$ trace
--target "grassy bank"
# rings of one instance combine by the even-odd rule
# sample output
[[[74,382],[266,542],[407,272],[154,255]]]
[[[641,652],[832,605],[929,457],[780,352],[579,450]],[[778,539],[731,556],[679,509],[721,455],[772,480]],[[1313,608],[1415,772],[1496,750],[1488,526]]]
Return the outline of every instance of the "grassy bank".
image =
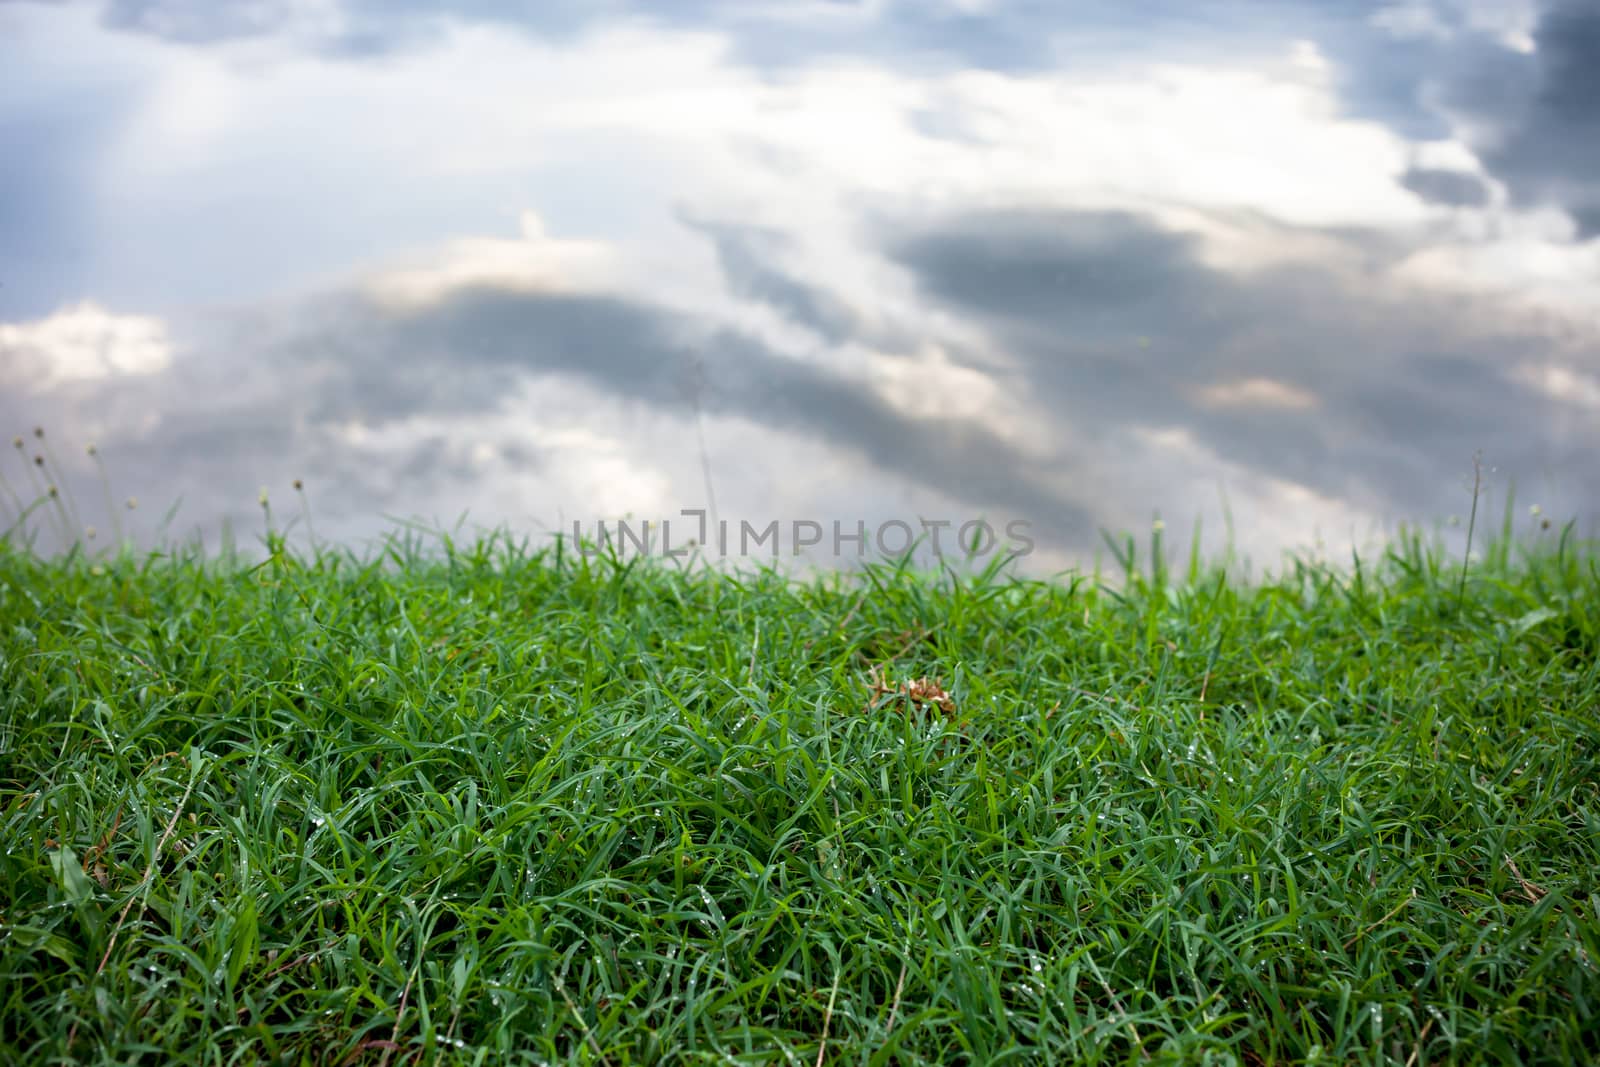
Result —
[[[256,569],[170,559],[45,561],[0,551],[0,1062],[372,1064],[730,1062],[1579,1062],[1600,1057],[1600,577],[1592,551],[1495,552],[1466,574],[1413,540],[1355,568],[1300,567],[1245,585],[1217,571],[1118,583],[915,576],[883,566],[856,578],[806,584],[530,551],[492,540],[426,558],[398,541],[384,560],[279,555]]]

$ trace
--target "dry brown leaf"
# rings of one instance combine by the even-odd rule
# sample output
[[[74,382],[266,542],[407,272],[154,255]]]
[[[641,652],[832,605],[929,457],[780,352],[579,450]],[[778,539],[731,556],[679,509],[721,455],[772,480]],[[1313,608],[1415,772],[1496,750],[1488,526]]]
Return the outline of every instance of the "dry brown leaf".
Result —
[[[886,696],[903,696],[918,706],[931,704],[938,707],[947,715],[954,715],[957,709],[954,700],[937,679],[922,677],[905,684],[898,684],[890,680],[882,668],[874,666],[869,673],[871,697],[866,711],[875,706]]]
[[[930,703],[936,705],[947,714],[954,715],[956,708],[953,700],[937,680],[924,677],[912,681],[906,688],[906,695],[915,703],[923,704]]]

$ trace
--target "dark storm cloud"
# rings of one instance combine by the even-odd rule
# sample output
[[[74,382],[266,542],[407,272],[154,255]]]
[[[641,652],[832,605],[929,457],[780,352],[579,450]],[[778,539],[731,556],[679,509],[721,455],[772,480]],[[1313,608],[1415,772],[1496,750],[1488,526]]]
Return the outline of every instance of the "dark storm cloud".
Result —
[[[1348,112],[1382,120],[1407,137],[1446,137],[1446,114],[1468,117],[1479,133],[1474,145],[1489,175],[1505,183],[1514,204],[1522,206],[1550,205],[1566,210],[1577,223],[1580,237],[1600,236],[1600,5],[1590,0],[1546,0],[1534,32],[1535,51],[1526,54],[1451,17],[1448,7],[1437,12],[1451,34],[1445,39],[1419,38],[1400,40],[1370,35],[1337,35],[1332,51],[1338,65],[1341,101]]]
[[[1508,48],[1497,36],[1470,24],[1464,11],[1445,1],[1426,8],[1442,33],[1395,33],[1379,27],[1373,18],[1394,5],[1385,1],[1350,7],[1348,18],[1323,18],[1307,36],[1332,64],[1332,82],[1341,112],[1352,117],[1382,122],[1409,140],[1446,139],[1453,134],[1449,117],[1440,111],[1437,98],[1441,88],[1446,96],[1461,94],[1499,100],[1530,80],[1526,57]]]
[[[712,240],[729,291],[739,297],[768,305],[793,322],[836,344],[859,337],[863,324],[851,308],[834,294],[802,279],[776,265],[777,259],[787,246],[787,238],[780,233],[762,228],[685,221],[689,226]]]
[[[260,525],[254,490],[262,482],[286,500],[291,479],[304,476],[342,513],[377,513],[400,493],[419,502],[438,498],[440,489],[474,485],[472,416],[503,413],[506,398],[542,381],[577,380],[614,399],[619,406],[596,413],[599,426],[614,416],[627,433],[630,407],[684,418],[698,410],[788,431],[815,442],[817,463],[839,452],[990,513],[1026,517],[1061,539],[1085,543],[1094,529],[1087,512],[1006,442],[976,422],[913,419],[884,404],[872,391],[816,365],[782,357],[747,335],[716,329],[644,303],[608,296],[545,295],[477,287],[419,311],[395,312],[353,295],[333,296],[302,308],[297,326],[284,331],[285,307],[260,312],[186,340],[215,358],[179,361],[159,376],[79,385],[0,406],[11,423],[83,424],[85,410],[112,417],[102,404],[114,395],[118,409],[110,421],[130,428],[99,443],[122,471],[140,472],[140,491],[164,502],[185,497],[184,515],[227,515],[240,529]],[[462,440],[453,441],[427,430],[385,445],[380,457],[353,451],[340,435],[341,426],[401,426],[415,418],[459,420]],[[805,456],[750,454],[745,462],[771,463],[773,478]],[[497,448],[523,471],[540,465],[541,456]]]
[[[1143,225],[1134,216],[1114,213],[1015,212],[973,215],[903,241],[896,257],[910,267],[931,295],[991,318],[1003,318],[1014,330],[1040,329],[1049,333],[1064,319],[1072,323],[1072,335],[1087,347],[1104,340],[1125,341],[1131,324],[1144,324],[1133,332],[1143,335],[1169,325],[1164,311],[1176,302],[1198,306],[1209,294],[1201,288],[1207,280],[1193,269],[1186,240]]]
[[[698,403],[707,413],[738,416],[764,426],[792,430],[924,486],[983,507],[1001,508],[1045,524],[1062,535],[1083,538],[1093,527],[1085,510],[1036,473],[1022,455],[986,428],[972,423],[910,418],[889,407],[857,383],[842,379],[812,364],[777,355],[752,338],[725,330],[708,334],[666,312],[616,298],[531,295],[484,288],[463,292],[434,308],[396,320],[380,335],[384,366],[367,370],[391,379],[437,359],[433,376],[471,379],[486,371],[476,388],[493,391],[488,384],[509,372],[525,380],[553,374],[574,377],[625,401],[637,402],[655,410],[690,414]],[[329,402],[339,406],[413,402],[420,392],[401,400],[388,387],[360,374],[331,392]]]
[[[1401,177],[1401,184],[1427,201],[1453,207],[1481,207],[1489,201],[1489,190],[1481,178],[1469,173],[1450,170],[1412,167]]]
[[[1545,10],[1534,36],[1538,51],[1530,59],[1537,72],[1534,91],[1485,102],[1489,115],[1503,115],[1507,133],[1484,157],[1485,165],[1510,188],[1513,198],[1522,203],[1553,203],[1565,207],[1579,224],[1581,237],[1600,236],[1600,6],[1589,0],[1561,0]],[[1507,115],[1501,110],[1507,103],[1516,106],[1522,96],[1519,107]]]
[[[890,247],[929,298],[977,319],[1018,363],[1014,386],[1091,438],[1126,427],[1183,428],[1231,462],[1337,496],[1374,497],[1393,514],[1442,514],[1458,507],[1456,473],[1479,448],[1510,470],[1537,471],[1574,446],[1600,448],[1600,435],[1592,426],[1569,440],[1549,429],[1560,422],[1560,403],[1517,383],[1513,368],[1550,351],[1550,337],[1463,299],[1388,291],[1386,283],[1309,267],[1283,268],[1242,277],[1223,273],[1201,263],[1191,242],[1127,213],[1011,213],[974,214],[899,235]],[[1263,378],[1316,399],[1313,410],[1290,410],[1206,403],[1208,388]],[[1572,489],[1590,506],[1600,495],[1600,470],[1574,467]]]
[[[476,484],[474,417],[505,413],[506,399],[541,381],[579,381],[618,402],[606,411],[626,428],[631,408],[685,418],[700,410],[780,429],[816,444],[818,460],[841,450],[875,468],[985,511],[1028,517],[1060,547],[1087,548],[1096,524],[1073,489],[1070,471],[1099,469],[1114,457],[1092,451],[1132,428],[1184,429],[1228,462],[1398,515],[1436,516],[1463,508],[1459,473],[1478,449],[1508,471],[1556,470],[1574,508],[1600,499],[1600,475],[1582,458],[1600,446],[1594,426],[1560,418],[1559,403],[1519,385],[1509,369],[1550,347],[1538,331],[1499,323],[1496,309],[1386,289],[1386,283],[1304,266],[1236,276],[1205,266],[1192,241],[1131,214],[1063,211],[971,214],[895,230],[887,246],[932,303],[983,327],[1013,369],[1001,389],[1030,398],[1054,425],[1034,427],[1043,441],[1060,425],[1089,450],[1040,464],[975,420],[908,418],[853,381],[771,351],[756,340],[625,297],[466,289],[426,308],[401,313],[352,294],[250,312],[183,341],[206,354],[153,377],[76,385],[28,399],[0,397],[0,413],[17,426],[83,423],[86,410],[130,429],[100,443],[122,478],[138,471],[139,492],[164,505],[184,495],[184,515],[228,515],[240,531],[260,528],[255,486],[270,484],[280,522],[296,515],[289,480],[303,476],[319,488],[321,507],[374,516],[403,497],[425,507],[443,491]],[[1266,378],[1316,398],[1310,411],[1217,406],[1202,401],[1206,388]],[[405,426],[420,418],[416,432],[356,451],[339,434],[344,425]],[[809,461],[800,453],[749,458],[780,470]],[[536,469],[545,457],[525,449],[505,461]],[[428,419],[462,427],[446,437]],[[1152,492],[1172,491],[1155,470]]]

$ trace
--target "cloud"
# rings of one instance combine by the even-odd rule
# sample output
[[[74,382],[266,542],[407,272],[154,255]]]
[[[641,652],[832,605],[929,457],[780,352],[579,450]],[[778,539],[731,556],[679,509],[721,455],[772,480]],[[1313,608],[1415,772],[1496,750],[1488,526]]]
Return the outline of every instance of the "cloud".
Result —
[[[875,397],[869,382],[849,379],[805,361],[772,352],[750,336],[686,321],[646,305],[607,297],[542,295],[472,287],[426,310],[392,319],[371,351],[381,354],[393,380],[409,383],[403,396],[391,385],[324,392],[325,399],[368,418],[383,417],[426,396],[429,408],[437,411],[450,393],[442,378],[477,379],[482,390],[509,374],[522,378],[552,376],[577,379],[614,398],[689,417],[701,406],[707,414],[796,433],[800,437],[852,453],[866,464],[977,505],[1038,517],[1063,532],[1090,530],[1087,512],[1059,486],[1035,472],[1027,458],[976,419],[918,419]],[[428,378],[417,372],[431,352],[450,352],[450,363]]]
[[[455,28],[472,27],[517,32],[544,43],[565,44],[587,32],[616,21],[648,22],[667,27],[705,29],[791,21],[801,12],[791,0],[761,4],[743,0],[512,0],[231,0],[103,0],[102,24],[113,31],[140,35],[188,46],[226,45],[274,38],[290,39],[324,57],[359,62],[428,48]],[[809,6],[813,14],[850,9],[850,3],[816,0]]]
[[[488,523],[509,515],[553,524],[561,507],[591,517],[603,508],[658,515],[701,500],[690,430],[704,417],[714,440],[737,440],[736,451],[714,455],[725,516],[766,498],[769,485],[806,486],[816,470],[841,463],[861,480],[878,475],[924,499],[958,500],[974,515],[1024,516],[1045,526],[1055,540],[1084,542],[1094,527],[1069,484],[1052,479],[981,420],[887,404],[866,377],[851,378],[768,349],[755,338],[636,300],[603,294],[542,292],[466,282],[425,302],[380,302],[359,288],[218,323],[185,339],[184,352],[214,355],[164,364],[136,385],[30,395],[26,409],[32,421],[90,431],[117,470],[140,472],[139,496],[157,501],[185,499],[184,515],[224,516],[243,529],[261,520],[253,505],[256,485],[284,486],[300,476],[319,489],[319,529],[372,533],[381,514],[448,510],[454,502]],[[780,494],[772,506],[792,514],[797,497]]]
[[[1600,375],[1553,363],[1529,363],[1517,369],[1515,376],[1517,380],[1547,395],[1560,404],[1600,414]]]
[[[1545,11],[1534,34],[1536,49],[1532,61],[1537,71],[1536,87],[1523,101],[1523,109],[1485,155],[1484,162],[1491,172],[1506,182],[1516,200],[1522,203],[1556,202],[1570,211],[1582,238],[1600,237],[1600,8],[1585,0],[1555,0]]]
[[[789,243],[783,233],[771,229],[689,221],[689,225],[712,240],[723,275],[733,296],[768,305],[784,317],[833,344],[840,344],[860,335],[866,323],[844,300],[824,287],[809,282],[775,264]]]
[[[113,314],[89,301],[61,310],[39,321],[0,324],[0,383],[17,390],[48,391],[69,383],[158,374],[171,363],[171,348],[164,322],[152,317]]]
[[[1209,408],[1307,410],[1317,407],[1317,398],[1308,392],[1269,378],[1253,377],[1241,380],[1205,386],[1196,391],[1201,405]]]
[[[366,290],[380,301],[398,306],[423,306],[437,302],[464,288],[483,287],[551,293],[592,291],[615,284],[622,272],[615,249],[602,242],[547,237],[542,219],[533,211],[524,211],[520,218],[521,234],[518,239],[472,238],[453,240],[410,265],[398,265],[378,271],[366,282]]]
[[[1024,75],[1068,68],[1085,73],[1136,55],[1176,61],[1209,61],[1279,50],[1291,41],[1331,36],[1387,6],[1385,0],[1318,0],[1266,5],[1250,0],[1218,0],[1199,13],[1186,0],[1145,0],[1134,10],[1118,0],[1081,0],[1069,9],[1048,0],[537,0],[253,0],[248,3],[212,3],[207,0],[104,0],[103,21],[108,28],[188,45],[215,45],[276,36],[291,37],[327,56],[359,61],[432,46],[453,27],[489,27],[563,45],[606,26],[624,23],[717,34],[728,40],[731,58],[742,65],[769,71],[791,70],[821,63],[865,64],[900,71],[980,70]]]
[[[180,43],[198,44],[267,35],[288,25],[309,5],[295,0],[251,0],[247,2],[216,2],[212,0],[106,0],[102,17],[105,24],[111,29],[147,34]]]
[[[790,234],[799,255],[775,257],[747,235],[724,241],[723,264],[835,337],[849,318],[795,282],[859,269],[848,230],[868,200],[1029,202],[1251,207],[1293,221],[1404,224],[1425,217],[1418,201],[1393,180],[1406,162],[1406,145],[1379,125],[1342,119],[1314,48],[1278,46],[1250,63],[1095,60],[1040,74],[926,71],[833,62],[772,77],[737,64],[725,29],[664,28],[647,22],[601,22],[563,45],[462,19],[446,23],[425,48],[373,64],[331,62],[304,47],[167,49],[121,35],[84,33],[93,60],[138,68],[139,78],[116,94],[134,110],[104,134],[94,166],[79,166],[78,216],[95,218],[95,260],[81,281],[100,299],[126,305],[239,300],[360,269],[402,252],[436,248],[466,233],[485,233],[532,207],[560,231],[655,245],[664,259],[677,254],[683,215]],[[932,136],[914,122],[932,108],[972,135],[964,140]],[[803,263],[757,279],[745,257]],[[878,278],[857,276],[874,309],[886,298]],[[834,250],[824,265],[810,253],[831,242]],[[888,7],[848,17],[899,17]],[[60,252],[43,256],[39,269],[55,268]]]
[[[959,308],[987,326],[996,348],[1015,361],[1014,379],[1001,385],[1031,393],[1041,420],[1048,414],[1093,441],[1133,428],[1186,434],[1235,467],[1379,514],[1439,514],[1454,509],[1457,471],[1480,448],[1509,470],[1547,471],[1552,445],[1600,449],[1600,431],[1563,417],[1563,403],[1589,394],[1546,372],[1535,378],[1521,368],[1559,341],[1548,318],[1515,313],[1493,297],[1471,301],[1409,286],[1388,270],[1340,268],[1336,259],[1281,263],[1273,269],[1225,270],[1208,262],[1202,237],[1173,232],[1129,213],[1002,211],[964,214],[909,226],[890,247],[931,301]],[[1600,473],[1572,467],[1557,475],[1563,501],[1580,508],[1600,496]],[[1600,363],[1600,330],[1578,335],[1576,359]],[[1339,238],[1359,245],[1359,233]]]
[[[1490,201],[1490,191],[1481,178],[1469,173],[1445,169],[1412,167],[1401,176],[1401,184],[1427,201],[1453,207],[1482,207]]]
[[[1471,147],[1486,175],[1504,183],[1514,207],[1525,209],[1554,206],[1567,212],[1581,240],[1600,234],[1600,54],[1600,9],[1588,0],[1548,0],[1502,3],[1437,0],[1404,6],[1408,18],[1378,24],[1395,38],[1385,45],[1363,40],[1349,48],[1350,68],[1344,81],[1347,97],[1386,100],[1370,111],[1401,131],[1413,132],[1428,122],[1443,122],[1447,135]],[[1444,202],[1469,189],[1453,182]],[[1422,176],[1422,196],[1438,181]]]
[[[255,488],[306,476],[331,516],[471,507],[484,518],[565,508],[650,509],[698,499],[703,430],[725,509],[962,507],[1034,518],[1058,546],[1089,547],[1095,532],[1205,504],[1213,470],[1246,481],[1261,528],[1287,537],[1297,513],[1435,516],[1458,508],[1456,471],[1481,447],[1508,469],[1549,471],[1548,507],[1593,499],[1591,411],[1600,244],[1574,245],[1554,202],[1583,216],[1584,172],[1549,143],[1583,117],[1547,121],[1537,151],[1501,160],[1530,114],[1572,111],[1550,20],[1499,24],[1463,1],[1369,24],[1373,4],[1219,4],[1202,19],[1180,0],[1127,5],[973,2],[558,4],[295,2],[236,5],[121,0],[99,13],[59,13],[61,33],[31,50],[33,103],[0,111],[39,153],[13,171],[25,241],[0,246],[27,264],[29,330],[92,293],[98,307],[158,311],[172,358],[154,373],[108,377],[32,369],[0,403],[0,414],[72,426],[157,483],[141,496],[188,495],[190,510],[256,524]],[[51,250],[53,238],[93,237],[88,263]],[[127,75],[96,84],[87,72],[120,64]],[[77,77],[83,106],[55,105]]]

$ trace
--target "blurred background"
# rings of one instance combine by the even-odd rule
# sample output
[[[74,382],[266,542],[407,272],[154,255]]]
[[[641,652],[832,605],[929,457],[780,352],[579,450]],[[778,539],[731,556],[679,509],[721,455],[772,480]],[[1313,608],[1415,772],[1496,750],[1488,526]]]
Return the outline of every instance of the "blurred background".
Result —
[[[836,560],[831,529],[879,531],[885,522],[1026,524],[1036,571],[1085,561],[1109,531],[1202,538],[1270,564],[1284,550],[1342,556],[1407,524],[1460,538],[1481,453],[1489,519],[1534,537],[1596,532],[1600,491],[1600,5],[1588,0],[226,0],[0,0],[0,429],[0,528],[56,485],[26,521],[42,546],[84,537],[251,542],[272,526],[358,547],[402,519],[545,534],[617,520],[673,520],[675,543],[694,533],[686,508],[761,530],[778,521],[784,557],[797,522],[822,527],[821,559]]]

